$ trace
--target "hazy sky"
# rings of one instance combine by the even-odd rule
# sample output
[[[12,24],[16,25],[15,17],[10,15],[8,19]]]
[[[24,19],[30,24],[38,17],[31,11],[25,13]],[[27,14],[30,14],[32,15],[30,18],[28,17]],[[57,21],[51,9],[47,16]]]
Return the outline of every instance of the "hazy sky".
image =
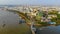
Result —
[[[26,4],[33,5],[60,5],[60,0],[0,0],[0,5],[6,5],[4,4],[9,5],[22,5]]]

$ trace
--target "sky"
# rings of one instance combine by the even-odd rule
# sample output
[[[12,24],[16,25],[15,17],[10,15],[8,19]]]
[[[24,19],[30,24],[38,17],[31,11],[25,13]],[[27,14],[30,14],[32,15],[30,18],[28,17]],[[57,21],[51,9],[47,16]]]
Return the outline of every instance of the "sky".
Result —
[[[25,4],[30,5],[60,5],[60,0],[0,0],[0,5],[27,5]]]

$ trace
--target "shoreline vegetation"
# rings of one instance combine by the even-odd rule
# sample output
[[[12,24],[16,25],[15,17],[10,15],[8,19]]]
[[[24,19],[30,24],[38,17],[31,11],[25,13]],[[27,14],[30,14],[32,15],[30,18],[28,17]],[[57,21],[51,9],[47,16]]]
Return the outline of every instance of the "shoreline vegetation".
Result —
[[[60,25],[60,23],[54,24],[50,24],[43,22],[38,21],[40,22],[37,23],[33,25],[41,26],[45,26],[56,25],[54,26]],[[55,14],[58,15],[59,18],[55,19],[52,19],[52,21],[55,20],[57,23],[58,21],[58,19],[59,19],[60,21],[59,17],[60,18],[59,16],[60,16],[59,14],[57,14],[58,10],[56,13],[52,12],[52,14]],[[16,11],[16,14],[18,12],[20,14],[22,12],[20,12],[16,10],[9,10],[7,11],[12,11],[12,12]],[[24,13],[21,14],[25,16],[23,19],[26,18],[29,20],[30,19],[26,17]],[[31,23],[27,23],[27,25],[31,25]],[[51,14],[50,12],[49,14]],[[21,17],[22,16],[20,16],[20,17]]]

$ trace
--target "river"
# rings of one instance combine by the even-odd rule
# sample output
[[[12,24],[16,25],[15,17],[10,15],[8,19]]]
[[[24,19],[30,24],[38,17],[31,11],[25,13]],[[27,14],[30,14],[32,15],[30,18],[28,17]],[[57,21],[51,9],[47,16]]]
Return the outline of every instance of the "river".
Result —
[[[45,26],[47,27],[42,27],[38,29],[37,30],[36,34],[60,34],[60,26]]]
[[[24,23],[25,24],[19,24],[19,20],[20,20],[18,15],[14,13],[2,10],[0,10],[0,34],[31,34],[30,27]],[[37,29],[36,34],[60,34],[60,26],[48,26],[44,27],[41,27]]]
[[[0,10],[0,34],[30,34],[28,33],[32,34],[31,33],[29,26],[25,24],[19,24],[19,20],[20,20],[18,15],[14,13],[2,10]]]

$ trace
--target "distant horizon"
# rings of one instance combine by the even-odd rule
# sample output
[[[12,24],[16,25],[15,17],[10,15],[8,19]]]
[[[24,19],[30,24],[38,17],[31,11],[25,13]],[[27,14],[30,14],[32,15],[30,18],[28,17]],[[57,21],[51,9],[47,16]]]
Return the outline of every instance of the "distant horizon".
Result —
[[[41,6],[50,7],[54,7],[56,6],[54,5],[0,5],[1,6]],[[58,6],[55,7],[59,7],[60,7],[60,5]]]
[[[60,6],[60,0],[0,0],[0,5],[39,5],[44,6],[42,5],[49,6]]]

